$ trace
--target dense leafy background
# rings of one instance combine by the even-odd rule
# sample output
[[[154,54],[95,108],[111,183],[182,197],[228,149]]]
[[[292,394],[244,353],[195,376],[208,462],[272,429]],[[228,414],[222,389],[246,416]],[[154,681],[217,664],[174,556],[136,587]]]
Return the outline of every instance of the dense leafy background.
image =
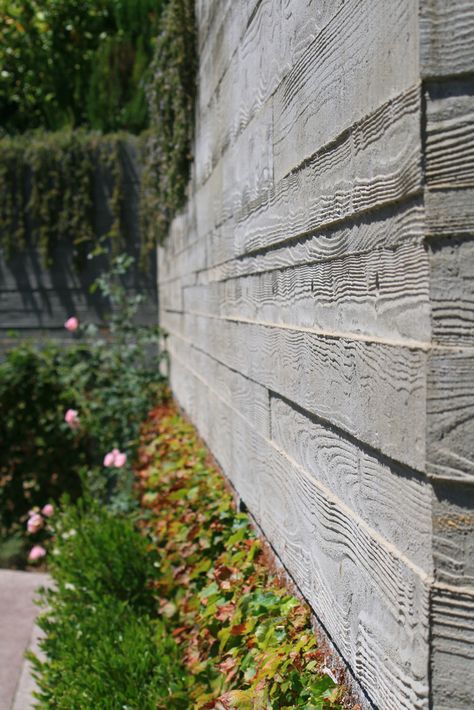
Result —
[[[157,35],[162,4],[162,0],[0,0],[0,126],[3,131],[15,133],[38,127],[54,130],[68,126],[86,125],[106,132],[120,128],[135,132],[142,130],[147,124],[147,108],[144,92],[148,65],[153,54],[153,38]]]
[[[25,245],[25,236],[29,230],[33,233],[46,260],[50,259],[53,244],[59,239],[70,240],[74,246],[88,244],[98,238],[91,216],[95,208],[93,191],[94,173],[108,155],[113,173],[112,202],[114,221],[111,237],[119,235],[120,212],[124,197],[121,180],[120,144],[126,140],[123,134],[110,134],[119,131],[140,133],[141,137],[136,147],[138,163],[142,166],[139,217],[143,264],[153,247],[166,236],[171,219],[184,204],[191,166],[197,60],[194,0],[0,0],[0,139],[0,211],[0,240],[7,256]]]

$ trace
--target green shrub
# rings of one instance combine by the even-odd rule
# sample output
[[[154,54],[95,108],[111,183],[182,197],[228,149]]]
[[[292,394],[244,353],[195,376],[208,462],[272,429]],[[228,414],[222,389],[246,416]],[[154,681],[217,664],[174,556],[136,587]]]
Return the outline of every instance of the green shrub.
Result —
[[[111,313],[106,332],[102,333],[95,325],[86,326],[77,333],[85,337],[87,345],[86,359],[63,371],[63,382],[71,400],[79,413],[83,428],[91,442],[90,446],[94,456],[94,466],[90,469],[88,481],[91,491],[101,500],[121,509],[128,509],[134,502],[132,494],[133,476],[131,464],[139,442],[140,427],[147,413],[153,405],[160,401],[165,392],[166,378],[159,373],[159,364],[167,355],[158,348],[163,333],[159,327],[135,325],[136,314],[142,299],[141,295],[129,296],[121,280],[133,263],[133,258],[120,254],[112,263],[110,271],[97,280],[97,286],[110,305]],[[128,456],[127,466],[122,469],[104,468],[102,464],[105,454],[114,448],[126,452]]]
[[[74,506],[67,506],[56,521],[54,554],[50,559],[49,568],[63,596],[72,601],[80,599],[92,604],[99,602],[102,597],[113,597],[122,602],[127,602],[140,611],[151,611],[155,604],[148,584],[157,574],[153,563],[158,559],[149,549],[148,541],[135,531],[133,524],[129,519],[111,512],[89,498],[87,503],[82,499]],[[67,587],[72,585],[74,591],[67,593]]]
[[[116,710],[123,707],[132,710],[153,710],[170,708],[187,710],[189,706],[176,644],[164,631],[162,624],[145,616],[138,616],[127,604],[105,596],[98,605],[93,607],[64,604],[55,606],[55,617],[47,622],[43,620],[40,624],[48,634],[42,648],[47,655],[46,663],[36,663],[40,689],[39,696],[41,710]]]
[[[80,490],[79,469],[89,461],[82,435],[75,435],[64,421],[64,414],[69,404],[68,395],[63,384],[62,372],[75,364],[81,353],[73,350],[61,352],[56,345],[37,350],[28,345],[22,345],[9,352],[4,363],[0,363],[0,537],[5,538],[22,527],[28,511],[36,506],[41,507],[50,500],[57,500],[64,491],[76,496]]]
[[[107,511],[91,502],[74,507],[67,506],[56,527],[56,545],[49,566],[56,586],[46,594],[48,609],[38,620],[47,637],[40,644],[46,656],[44,663],[32,657],[39,687],[40,708],[44,710],[114,710],[121,707],[136,710],[154,710],[162,708],[189,708],[186,674],[180,663],[177,646],[160,621],[150,615],[154,605],[153,591],[148,584],[155,576],[152,556],[147,550],[147,543],[133,528],[130,522]]]

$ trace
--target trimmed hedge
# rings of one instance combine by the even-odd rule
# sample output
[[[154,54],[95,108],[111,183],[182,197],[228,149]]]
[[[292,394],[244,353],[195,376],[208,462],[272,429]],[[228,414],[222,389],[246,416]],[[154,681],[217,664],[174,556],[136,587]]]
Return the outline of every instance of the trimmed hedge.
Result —
[[[46,634],[40,645],[47,658],[43,661],[30,654],[39,688],[37,695],[42,710],[115,710],[122,708],[141,710],[165,710],[171,707],[177,710],[189,708],[187,675],[180,662],[176,643],[153,613],[154,597],[150,584],[155,574],[154,557],[148,548],[146,540],[134,530],[131,522],[107,511],[91,501],[64,510],[55,531],[55,544],[49,569],[55,582],[55,588],[44,593],[49,610],[40,616],[38,624]]]

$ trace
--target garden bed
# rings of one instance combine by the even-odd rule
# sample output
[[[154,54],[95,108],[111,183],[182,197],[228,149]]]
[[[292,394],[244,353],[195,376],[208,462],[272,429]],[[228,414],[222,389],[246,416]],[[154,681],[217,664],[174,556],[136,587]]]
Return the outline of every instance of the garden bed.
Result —
[[[238,512],[227,483],[189,422],[181,415],[171,399],[154,409],[143,428],[136,469],[136,489],[142,506],[131,514],[113,512],[86,495],[77,504],[63,504],[61,514],[53,516],[49,559],[56,590],[45,593],[48,610],[39,620],[46,636],[42,644],[47,660],[35,663],[42,709],[64,708],[81,710],[127,708],[266,709],[303,708],[310,710],[348,707],[346,689],[334,680],[310,624],[310,609],[290,592],[274,569],[246,513]]]
[[[21,564],[47,565],[56,586],[44,594],[48,611],[40,617],[46,661],[35,661],[42,710],[94,710],[179,708],[305,708],[309,710],[347,706],[345,692],[326,665],[326,656],[311,628],[310,609],[291,593],[274,568],[264,542],[258,538],[247,514],[237,509],[231,489],[190,423],[179,412],[157,371],[163,352],[159,347],[160,331],[132,325],[138,302],[129,301],[120,282],[129,260],[118,256],[110,273],[98,280],[98,286],[117,306],[105,336],[95,327],[80,324],[73,316],[64,325],[78,341],[68,349],[20,347],[11,352],[0,368],[0,409],[3,413],[1,435],[10,445],[0,460],[0,521],[3,543],[0,548],[4,561]],[[155,408],[141,427],[140,422],[155,402]],[[156,347],[152,359],[145,353],[148,346]]]

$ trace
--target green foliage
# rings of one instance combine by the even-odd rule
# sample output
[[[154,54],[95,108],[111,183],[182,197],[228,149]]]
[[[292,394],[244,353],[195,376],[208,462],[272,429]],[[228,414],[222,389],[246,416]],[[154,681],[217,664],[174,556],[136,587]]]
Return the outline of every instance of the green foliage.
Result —
[[[149,545],[145,538],[136,532],[130,520],[111,512],[90,498],[78,500],[77,505],[66,505],[61,514],[57,516],[54,529],[55,537],[54,554],[50,559],[49,567],[59,588],[66,594],[67,586],[74,587],[68,598],[80,596],[83,600],[93,603],[104,596],[115,597],[120,601],[130,603],[136,608],[147,612],[153,610],[154,602],[149,585],[155,574],[154,557],[149,550]]]
[[[75,409],[79,411],[82,427],[92,442],[91,446],[100,462],[108,451],[117,447],[133,458],[139,442],[140,426],[151,406],[163,396],[165,380],[159,373],[159,362],[167,356],[159,348],[162,332],[159,327],[141,326],[135,323],[137,310],[142,299],[140,294],[130,298],[122,281],[134,259],[126,255],[120,255],[113,260],[111,270],[98,279],[97,286],[110,304],[111,314],[106,331],[102,333],[95,325],[86,326],[78,331],[86,340],[85,357],[64,371],[64,386]],[[96,495],[116,507],[127,508],[132,502],[131,493],[133,478],[130,466],[120,470],[97,468],[97,464],[91,468],[88,475],[89,484]]]
[[[165,356],[158,353],[159,329],[136,325],[135,318],[141,296],[129,299],[122,281],[131,265],[131,258],[121,255],[114,260],[111,272],[100,279],[99,285],[112,310],[110,322],[102,332],[94,325],[82,328],[84,340],[67,347],[51,344],[39,349],[24,344],[7,353],[5,362],[0,365],[0,536],[5,541],[23,531],[28,511],[51,501],[56,501],[65,490],[76,496],[81,490],[81,479],[96,496],[117,510],[129,508],[133,503],[131,492],[133,480],[131,466],[138,444],[140,425],[149,410],[164,393],[164,380],[158,373],[159,360]],[[122,468],[104,468],[103,463],[104,455],[115,447],[127,454],[127,464]],[[67,409],[78,410],[80,426],[73,431],[64,420]]]
[[[163,0],[0,0],[0,124],[6,132],[13,133],[39,127],[51,130],[86,125],[105,131],[126,130],[139,133],[147,124],[147,110],[144,91],[147,67],[153,54],[153,38],[156,34]]]
[[[110,241],[112,253],[117,254],[124,245],[123,205],[124,197],[124,143],[131,139],[123,134],[110,134],[106,136],[79,130],[54,133],[38,132],[0,140],[0,244],[7,258],[27,245],[28,240],[37,246],[45,264],[50,265],[55,247],[61,242],[72,243],[77,264],[81,265],[89,252],[106,236]],[[110,185],[107,207],[113,219],[108,235],[98,235],[95,220],[96,207],[94,192],[98,174],[102,174],[103,185]]]
[[[38,679],[40,707],[44,710],[113,710],[120,708],[147,710],[189,708],[186,673],[180,664],[177,646],[160,621],[151,617],[155,599],[149,583],[154,577],[153,557],[147,550],[146,541],[133,528],[130,522],[108,512],[96,504],[90,502],[76,507],[67,506],[59,520],[50,568],[56,587],[46,595],[48,610],[40,618],[39,625],[47,634],[41,645],[47,657],[43,663],[33,656],[34,667]]]
[[[186,667],[195,676],[191,694],[194,709],[218,707],[249,709],[257,708],[281,710],[292,708],[315,710],[338,708],[342,690],[325,672],[325,655],[319,648],[310,623],[309,609],[291,594],[270,570],[261,544],[253,532],[247,515],[235,511],[232,497],[225,487],[223,477],[209,464],[208,453],[196,438],[195,429],[169,406],[156,409],[144,433],[144,444],[140,453],[141,468],[138,473],[141,482],[142,504],[146,509],[141,524],[154,541],[159,557],[159,573],[155,585],[160,597],[161,611],[181,646]]]
[[[147,87],[149,109],[150,131],[142,137],[145,158],[142,179],[142,237],[145,244],[151,246],[162,240],[166,235],[171,219],[182,206],[185,200],[192,158],[192,144],[194,125],[194,106],[196,91],[197,52],[196,43],[196,28],[194,10],[194,0],[168,0],[162,15]]]
[[[24,525],[28,511],[36,506],[41,507],[50,500],[58,499],[65,490],[74,495],[81,491],[78,471],[87,461],[87,452],[84,448],[82,436],[74,435],[64,421],[64,413],[68,405],[68,397],[63,385],[63,372],[73,365],[80,357],[79,353],[67,350],[62,352],[54,345],[37,350],[26,344],[9,352],[4,362],[0,364],[0,537],[15,536]]]
[[[137,145],[142,164],[140,199],[140,225],[143,265],[148,252],[166,235],[171,220],[184,203],[191,165],[197,59],[194,0],[102,0],[98,2],[73,0],[0,0],[0,124],[7,134],[34,128],[47,128],[55,133],[33,132],[0,141],[0,244],[8,256],[26,246],[28,233],[49,266],[55,246],[62,240],[73,244],[79,264],[98,239],[95,222],[94,182],[98,173],[107,171],[113,180],[108,202],[114,220],[110,234],[115,255],[123,245],[124,168],[123,157],[125,135],[56,129],[84,126],[101,131],[125,130],[142,134]]]

